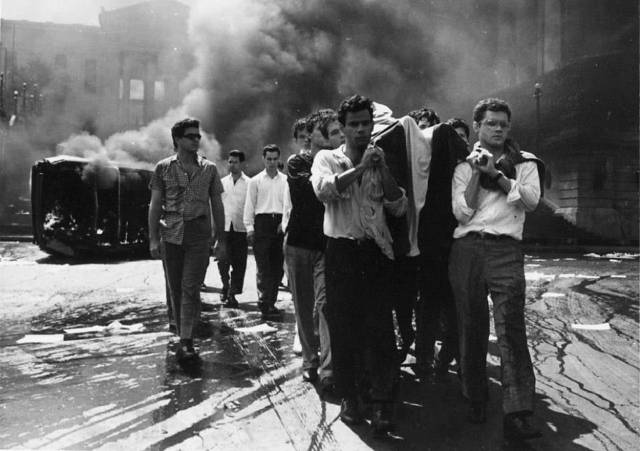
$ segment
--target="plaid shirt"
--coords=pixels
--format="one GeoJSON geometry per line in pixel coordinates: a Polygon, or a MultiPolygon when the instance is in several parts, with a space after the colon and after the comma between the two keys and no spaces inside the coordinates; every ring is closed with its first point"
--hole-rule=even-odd
{"type": "Polygon", "coordinates": [[[152,175],[149,189],[162,191],[162,202],[161,237],[163,241],[175,244],[182,244],[184,233],[184,222],[205,216],[210,220],[211,216],[209,198],[214,195],[222,193],[223,189],[216,165],[199,155],[197,159],[198,167],[190,177],[175,154],[158,162],[152,175]]]}

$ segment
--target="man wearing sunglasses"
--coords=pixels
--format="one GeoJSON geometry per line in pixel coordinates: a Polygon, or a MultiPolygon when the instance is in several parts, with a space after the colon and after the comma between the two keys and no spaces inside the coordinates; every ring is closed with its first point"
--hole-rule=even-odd
{"type": "Polygon", "coordinates": [[[461,377],[463,393],[470,404],[468,420],[474,423],[485,423],[488,392],[488,382],[486,369],[489,332],[489,315],[487,293],[492,297],[495,328],[501,360],[502,388],[502,404],[504,416],[504,435],[510,438],[525,439],[536,437],[540,434],[529,422],[533,409],[535,390],[535,378],[528,348],[524,317],[525,293],[524,260],[521,243],[526,212],[534,210],[539,202],[541,191],[539,172],[544,169],[541,162],[532,155],[521,151],[508,138],[511,121],[511,109],[504,100],[492,98],[479,101],[473,112],[473,126],[480,139],[467,159],[456,167],[452,184],[452,209],[458,223],[453,235],[454,239],[450,256],[449,275],[458,313],[461,377]]]}
{"type": "Polygon", "coordinates": [[[193,341],[194,333],[200,317],[201,305],[200,288],[204,280],[209,262],[209,248],[215,244],[217,232],[224,230],[225,217],[221,196],[223,187],[215,164],[197,154],[201,138],[198,120],[188,118],[175,123],[171,130],[175,154],[160,161],[156,166],[150,182],[151,198],[149,213],[149,229],[150,251],[152,258],[162,257],[170,299],[169,315],[180,338],[180,344],[177,355],[179,361],[192,361],[198,358],[193,341]]]}

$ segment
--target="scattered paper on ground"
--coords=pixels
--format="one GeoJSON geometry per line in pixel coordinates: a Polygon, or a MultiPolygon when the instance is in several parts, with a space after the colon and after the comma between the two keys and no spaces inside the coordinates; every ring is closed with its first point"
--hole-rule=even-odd
{"type": "Polygon", "coordinates": [[[586,257],[606,259],[622,259],[626,260],[637,259],[640,257],[640,254],[624,253],[613,253],[601,254],[593,253],[589,253],[584,255],[586,257]]]}
{"type": "Polygon", "coordinates": [[[105,326],[101,326],[97,325],[88,327],[73,328],[69,329],[64,329],[65,334],[73,336],[91,334],[95,335],[104,334],[118,334],[135,333],[144,331],[145,327],[142,323],[138,323],[130,325],[124,325],[117,320],[116,320],[105,326]]]}
{"type": "Polygon", "coordinates": [[[539,272],[526,272],[525,275],[526,280],[534,281],[537,280],[551,280],[555,279],[556,275],[549,275],[539,272]]]}
{"type": "Polygon", "coordinates": [[[145,327],[142,323],[138,323],[130,325],[122,325],[119,321],[115,320],[106,327],[109,333],[113,334],[128,333],[133,333],[145,331],[145,327]]]}
{"type": "Polygon", "coordinates": [[[63,329],[64,333],[69,335],[92,334],[100,333],[105,332],[106,326],[99,326],[95,326],[83,327],[67,329],[63,329]]]}
{"type": "Polygon", "coordinates": [[[33,343],[53,343],[60,342],[64,341],[64,334],[27,334],[22,338],[16,341],[18,344],[33,343]]]}
{"type": "Polygon", "coordinates": [[[249,327],[244,327],[236,328],[235,330],[240,333],[245,334],[254,334],[256,335],[261,334],[272,333],[277,331],[277,329],[264,323],[258,325],[249,327]]]}
{"type": "Polygon", "coordinates": [[[601,323],[599,324],[573,324],[572,323],[571,328],[577,330],[610,330],[610,324],[608,323],[601,323]]]}
{"type": "Polygon", "coordinates": [[[564,297],[567,295],[563,293],[551,292],[547,292],[542,294],[542,298],[555,298],[564,297]]]}

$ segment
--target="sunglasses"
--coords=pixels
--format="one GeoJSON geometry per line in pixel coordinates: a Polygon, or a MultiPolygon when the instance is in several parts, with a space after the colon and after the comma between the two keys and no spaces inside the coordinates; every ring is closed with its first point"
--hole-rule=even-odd
{"type": "Polygon", "coordinates": [[[193,140],[199,140],[203,137],[199,134],[186,134],[182,136],[185,138],[193,140]]]}

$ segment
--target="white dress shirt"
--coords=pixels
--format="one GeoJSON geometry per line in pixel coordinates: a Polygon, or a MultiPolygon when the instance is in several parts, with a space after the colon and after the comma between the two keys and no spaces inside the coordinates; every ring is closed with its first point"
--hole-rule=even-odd
{"type": "Polygon", "coordinates": [[[287,180],[285,175],[279,171],[273,178],[268,175],[265,169],[250,179],[248,185],[247,194],[244,212],[244,223],[248,233],[253,232],[255,216],[259,214],[283,214],[283,200],[285,188],[287,185],[287,180]]]}
{"type": "MultiPolygon", "coordinates": [[[[323,226],[324,234],[329,237],[335,238],[363,239],[368,237],[367,226],[362,222],[365,217],[362,213],[365,203],[363,197],[367,195],[357,181],[351,184],[341,193],[336,189],[336,179],[338,175],[354,167],[351,161],[344,153],[345,146],[344,145],[334,150],[320,150],[313,161],[311,180],[314,191],[319,200],[325,204],[325,210],[323,226]]],[[[384,198],[382,203],[385,210],[394,216],[400,216],[405,213],[408,205],[407,197],[402,189],[403,195],[395,201],[388,201],[384,198]]]]}
{"type": "Polygon", "coordinates": [[[233,230],[237,232],[247,232],[243,220],[246,196],[250,178],[242,172],[239,178],[234,182],[232,174],[229,174],[221,179],[224,190],[221,196],[224,207],[225,215],[225,231],[229,231],[233,223],[233,230]]]}
{"type": "Polygon", "coordinates": [[[506,194],[500,190],[487,190],[478,185],[478,208],[474,210],[467,205],[464,194],[472,175],[472,167],[468,162],[459,163],[454,172],[452,186],[452,205],[453,213],[458,221],[458,225],[454,231],[454,238],[460,238],[471,232],[479,232],[497,235],[507,235],[518,240],[522,240],[523,229],[526,211],[534,211],[540,199],[540,184],[537,164],[532,161],[527,161],[516,166],[516,180],[508,179],[511,185],[510,192],[506,194]]]}

